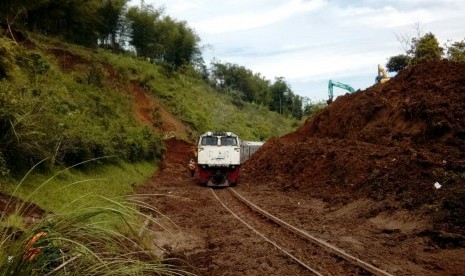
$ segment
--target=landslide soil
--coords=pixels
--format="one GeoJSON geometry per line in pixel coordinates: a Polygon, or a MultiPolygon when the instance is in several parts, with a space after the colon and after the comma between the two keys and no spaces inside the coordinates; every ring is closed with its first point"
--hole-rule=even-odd
{"type": "MultiPolygon", "coordinates": [[[[297,131],[283,137],[269,140],[242,168],[237,191],[273,214],[302,229],[341,248],[346,251],[395,275],[465,275],[464,205],[465,201],[465,89],[465,64],[442,61],[423,64],[404,70],[388,82],[356,93],[339,97],[318,115],[310,119],[297,131]]],[[[146,201],[168,217],[177,225],[170,234],[159,226],[154,241],[164,255],[178,257],[185,262],[179,263],[188,270],[201,275],[281,275],[302,274],[298,267],[240,224],[216,202],[208,188],[198,186],[195,180],[189,177],[186,165],[192,154],[192,144],[172,139],[167,141],[167,150],[164,164],[158,174],[138,189],[138,193],[158,195],[146,197],[146,201]]],[[[153,213],[162,220],[166,220],[159,214],[153,213]]]]}

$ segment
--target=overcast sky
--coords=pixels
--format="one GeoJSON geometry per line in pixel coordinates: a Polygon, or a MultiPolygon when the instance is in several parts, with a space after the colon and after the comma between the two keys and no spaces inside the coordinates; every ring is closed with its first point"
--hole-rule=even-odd
{"type": "MultiPolygon", "coordinates": [[[[371,0],[344,1],[340,0],[152,0],[145,0],[146,4],[165,8],[165,14],[179,20],[187,21],[188,25],[195,30],[201,39],[201,45],[208,45],[202,53],[208,67],[213,57],[223,63],[232,63],[241,65],[272,80],[276,77],[284,77],[295,93],[315,101],[327,99],[327,84],[330,79],[348,84],[357,89],[364,89],[372,85],[377,74],[377,64],[385,65],[389,57],[403,52],[401,44],[396,37],[400,35],[416,36],[418,24],[422,34],[429,32],[434,33],[442,45],[448,40],[460,41],[465,39],[465,0],[387,0],[383,1],[371,0]]],[[[346,91],[335,88],[334,96],[343,95],[346,91]]],[[[131,5],[138,5],[141,1],[131,0],[131,5]]]]}

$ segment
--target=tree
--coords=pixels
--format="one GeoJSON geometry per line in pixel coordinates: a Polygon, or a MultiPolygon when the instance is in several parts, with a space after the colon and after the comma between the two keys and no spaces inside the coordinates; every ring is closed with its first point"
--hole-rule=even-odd
{"type": "Polygon", "coordinates": [[[51,36],[57,36],[69,42],[94,47],[98,45],[98,38],[104,43],[116,45],[117,31],[122,28],[119,27],[123,10],[128,0],[38,0],[2,0],[0,3],[0,24],[5,25],[11,30],[12,26],[20,30],[26,30],[51,36]]]}
{"type": "Polygon", "coordinates": [[[150,58],[155,59],[159,58],[155,50],[156,45],[157,41],[156,22],[159,18],[161,14],[161,10],[156,10],[151,6],[142,6],[141,8],[137,7],[131,7],[128,11],[126,15],[129,22],[130,28],[130,44],[135,48],[138,55],[150,58]]]}
{"type": "Polygon", "coordinates": [[[91,47],[96,47],[101,31],[102,33],[103,20],[101,16],[100,11],[106,1],[96,0],[89,0],[85,1],[79,0],[43,0],[33,9],[28,10],[27,16],[25,24],[29,30],[35,32],[53,36],[58,36],[69,42],[91,47]]]}
{"type": "Polygon", "coordinates": [[[230,63],[224,64],[217,62],[212,64],[212,72],[211,76],[215,87],[227,92],[232,91],[238,91],[242,100],[249,102],[254,102],[259,104],[268,105],[269,101],[269,81],[267,80],[259,74],[255,74],[250,70],[242,66],[230,63]]]}
{"type": "Polygon", "coordinates": [[[36,0],[2,0],[0,3],[0,27],[5,26],[8,31],[7,34],[13,38],[13,40],[17,40],[16,39],[13,28],[24,28],[25,23],[24,20],[29,11],[34,9],[43,3],[36,0]]]}
{"type": "Polygon", "coordinates": [[[131,34],[130,35],[130,42],[135,48],[139,56],[147,57],[156,62],[162,62],[170,65],[176,69],[185,64],[189,64],[195,60],[199,60],[198,56],[202,54],[198,45],[200,40],[193,30],[187,26],[187,23],[183,21],[179,22],[174,20],[168,16],[162,18],[162,10],[154,10],[152,6],[142,6],[141,8],[135,7],[130,8],[127,13],[127,17],[130,25],[131,34]]]}
{"type": "Polygon", "coordinates": [[[201,54],[200,48],[198,46],[200,39],[192,29],[188,27],[185,21],[177,22],[168,16],[156,23],[156,30],[158,38],[157,43],[157,50],[161,52],[159,55],[163,61],[171,65],[176,69],[185,64],[188,64],[201,54]]]}
{"type": "Polygon", "coordinates": [[[430,32],[419,38],[412,38],[412,48],[410,52],[413,56],[412,60],[412,64],[420,63],[425,61],[436,60],[440,60],[443,54],[444,49],[438,45],[439,43],[435,36],[430,32]]]}
{"type": "Polygon", "coordinates": [[[292,100],[291,101],[291,116],[295,118],[300,120],[303,116],[303,98],[300,96],[292,93],[290,96],[292,100]]]}
{"type": "Polygon", "coordinates": [[[465,38],[464,40],[452,43],[450,46],[446,46],[447,48],[447,58],[453,61],[465,61],[465,38]]]}
{"type": "Polygon", "coordinates": [[[386,66],[388,72],[397,72],[405,68],[409,65],[411,61],[411,57],[408,56],[403,54],[398,54],[400,55],[390,57],[386,66]]]}
{"type": "Polygon", "coordinates": [[[274,83],[270,86],[271,98],[271,102],[269,106],[270,110],[278,112],[280,114],[285,114],[287,109],[286,107],[286,103],[287,103],[286,97],[290,89],[288,85],[285,81],[283,77],[278,77],[280,78],[276,78],[274,83]]]}
{"type": "Polygon", "coordinates": [[[99,31],[99,35],[100,45],[106,47],[116,50],[121,48],[121,46],[118,42],[118,36],[122,36],[118,33],[123,29],[122,23],[123,19],[123,10],[129,0],[104,0],[102,6],[98,12],[102,22],[101,27],[99,31]]]}
{"type": "Polygon", "coordinates": [[[430,32],[422,36],[419,30],[419,27],[417,27],[418,37],[410,38],[406,35],[398,37],[398,40],[401,42],[402,46],[406,53],[390,57],[386,65],[388,72],[397,72],[403,69],[412,64],[415,64],[431,60],[440,60],[443,54],[444,50],[443,48],[439,46],[439,43],[435,36],[430,32]]]}

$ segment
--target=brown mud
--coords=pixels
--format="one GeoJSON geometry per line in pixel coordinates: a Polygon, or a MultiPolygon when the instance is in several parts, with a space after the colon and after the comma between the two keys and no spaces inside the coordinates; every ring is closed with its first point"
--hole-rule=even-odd
{"type": "MultiPolygon", "coordinates": [[[[297,131],[280,138],[271,139],[243,166],[237,190],[249,199],[273,214],[306,231],[337,246],[361,259],[396,275],[461,275],[465,273],[464,203],[465,197],[465,64],[442,61],[435,63],[426,63],[403,71],[384,85],[376,85],[364,91],[339,97],[327,108],[309,120],[297,131]],[[442,186],[438,189],[433,186],[436,182],[442,186]]],[[[161,171],[143,186],[138,189],[140,193],[156,193],[168,196],[150,198],[149,203],[158,208],[179,226],[174,236],[162,234],[155,242],[170,256],[179,256],[187,262],[183,266],[200,275],[286,275],[303,273],[293,263],[265,244],[224,210],[213,198],[207,188],[198,186],[188,175],[187,166],[192,146],[182,141],[169,140],[167,144],[166,161],[161,171]]]]}

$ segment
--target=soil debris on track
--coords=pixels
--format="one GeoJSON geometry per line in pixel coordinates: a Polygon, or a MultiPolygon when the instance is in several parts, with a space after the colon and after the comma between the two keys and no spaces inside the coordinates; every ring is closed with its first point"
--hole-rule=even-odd
{"type": "Polygon", "coordinates": [[[192,156],[192,145],[176,139],[171,139],[166,141],[167,149],[164,163],[158,174],[143,186],[138,188],[138,194],[157,194],[157,196],[146,197],[145,201],[155,207],[163,214],[170,218],[177,226],[172,235],[160,231],[155,241],[156,245],[165,250],[165,256],[179,258],[184,261],[175,263],[191,272],[200,275],[308,275],[307,271],[303,269],[296,263],[278,251],[244,226],[227,211],[221,205],[212,195],[209,188],[197,185],[194,179],[190,177],[187,167],[187,163],[192,156]]]}
{"type": "Polygon", "coordinates": [[[337,245],[359,255],[361,259],[372,260],[394,274],[446,274],[465,274],[465,63],[445,61],[429,62],[407,68],[385,84],[373,86],[366,90],[339,97],[331,105],[309,120],[296,132],[269,141],[242,167],[240,187],[267,209],[282,213],[286,210],[292,219],[306,227],[308,231],[321,232],[323,237],[337,241],[337,245]],[[436,183],[442,186],[436,189],[436,183]],[[276,203],[278,197],[283,198],[276,203]]]}
{"type": "MultiPolygon", "coordinates": [[[[236,190],[259,206],[299,228],[377,267],[395,275],[465,275],[465,64],[447,61],[425,63],[408,68],[383,85],[376,85],[366,90],[339,97],[327,108],[309,120],[297,131],[280,138],[271,139],[243,166],[236,190]],[[435,186],[436,182],[442,186],[438,190],[435,186]]],[[[154,243],[165,249],[165,255],[179,257],[187,262],[181,264],[191,272],[201,275],[308,275],[296,263],[280,253],[241,224],[213,198],[208,188],[199,186],[188,174],[187,163],[191,156],[192,144],[173,139],[167,141],[165,162],[159,173],[138,190],[143,194],[164,194],[147,198],[148,202],[178,225],[172,236],[161,233],[154,243]]]]}

